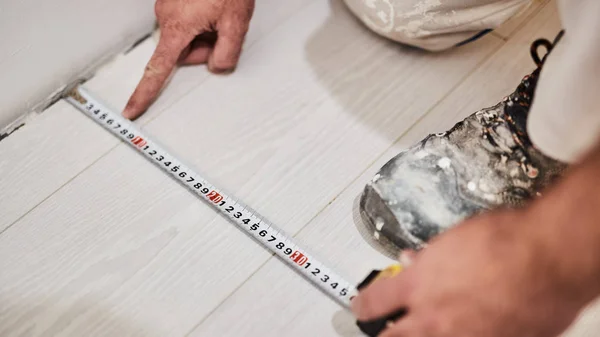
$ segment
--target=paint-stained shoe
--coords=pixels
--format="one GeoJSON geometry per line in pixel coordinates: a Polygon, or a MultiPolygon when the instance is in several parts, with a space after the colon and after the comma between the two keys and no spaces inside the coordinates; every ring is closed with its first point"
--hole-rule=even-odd
{"type": "MultiPolygon", "coordinates": [[[[542,39],[532,43],[532,56],[538,68],[529,75],[524,77],[516,90],[496,105],[477,111],[445,132],[431,135],[396,156],[386,163],[366,186],[360,201],[360,209],[370,234],[394,256],[402,249],[422,249],[430,239],[474,214],[501,206],[520,207],[532,198],[537,196],[556,178],[560,176],[566,165],[545,156],[532,145],[526,133],[527,116],[541,68],[545,59],[540,59],[537,54],[538,46],[545,46],[549,53],[554,44],[542,39]]],[[[561,32],[554,43],[561,37],[561,32]]]]}

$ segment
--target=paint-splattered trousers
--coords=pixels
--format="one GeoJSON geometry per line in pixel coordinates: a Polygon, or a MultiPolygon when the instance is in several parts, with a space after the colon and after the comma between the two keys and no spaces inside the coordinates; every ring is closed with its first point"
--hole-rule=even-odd
{"type": "MultiPolygon", "coordinates": [[[[533,143],[548,156],[567,162],[575,162],[600,141],[600,19],[600,0],[556,0],[565,34],[550,54],[542,70],[528,120],[528,133],[533,143]]],[[[481,36],[495,29],[511,18],[522,13],[537,0],[344,0],[352,12],[369,28],[378,34],[395,41],[435,52],[441,51],[474,41],[481,36]]]]}

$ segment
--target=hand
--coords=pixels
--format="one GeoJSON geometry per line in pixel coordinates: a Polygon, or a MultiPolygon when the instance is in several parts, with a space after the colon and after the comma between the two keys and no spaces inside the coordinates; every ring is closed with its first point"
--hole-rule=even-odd
{"type": "Polygon", "coordinates": [[[126,106],[123,115],[129,119],[135,119],[145,111],[156,97],[177,64],[183,65],[208,63],[208,67],[211,72],[220,73],[231,71],[237,65],[245,36],[247,32],[254,8],[254,0],[157,0],[155,10],[161,34],[157,47],[145,70],[144,75],[126,106]]]}
{"type": "Polygon", "coordinates": [[[376,281],[362,290],[352,303],[353,310],[358,320],[365,321],[383,317],[403,308],[408,310],[407,314],[385,330],[380,336],[435,337],[482,337],[504,337],[508,336],[553,337],[565,330],[576,317],[583,304],[566,283],[558,280],[554,256],[563,252],[546,252],[538,242],[535,229],[545,223],[536,223],[522,211],[503,211],[474,218],[441,235],[413,257],[411,264],[397,276],[376,281]]]}

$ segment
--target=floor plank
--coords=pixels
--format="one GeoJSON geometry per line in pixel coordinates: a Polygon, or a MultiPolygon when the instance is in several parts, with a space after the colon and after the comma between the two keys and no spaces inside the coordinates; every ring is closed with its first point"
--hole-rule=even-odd
{"type": "MultiPolygon", "coordinates": [[[[352,19],[338,0],[330,3],[314,1],[246,51],[247,67],[240,67],[233,77],[212,76],[152,119],[143,127],[165,146],[227,190],[235,193],[286,230],[294,233],[312,219],[397,138],[502,43],[491,36],[447,54],[433,55],[399,47],[374,36],[352,19]]],[[[0,312],[0,334],[55,335],[185,335],[269,258],[270,254],[130,149],[121,144],[42,203],[0,237],[0,289],[3,306],[0,312]]]]}
{"type": "MultiPolygon", "coordinates": [[[[359,225],[361,220],[357,213],[357,201],[364,185],[386,161],[403,149],[413,144],[429,134],[446,130],[459,120],[479,109],[496,103],[514,89],[524,75],[533,70],[534,65],[529,55],[529,44],[539,36],[551,37],[559,30],[556,8],[549,5],[521,30],[504,46],[462,83],[386,152],[313,220],[297,234],[297,239],[308,244],[318,255],[326,258],[331,267],[357,284],[367,275],[370,270],[387,266],[392,260],[380,253],[369,237],[364,237],[359,225]]],[[[261,336],[305,336],[309,335],[328,336],[361,336],[350,315],[279,261],[272,258],[195,329],[189,336],[238,336],[242,334],[261,336]],[[253,308],[253,315],[247,315],[248,306],[253,308]]],[[[588,323],[588,327],[581,328],[577,331],[592,331],[593,323],[588,323]]],[[[576,336],[581,337],[593,336],[589,333],[576,336]]]]}
{"type": "Polygon", "coordinates": [[[0,217],[0,234],[21,217],[45,199],[108,151],[113,146],[117,144],[117,140],[96,127],[90,120],[67,103],[61,101],[11,135],[0,142],[0,151],[2,155],[0,159],[0,206],[2,210],[0,217]]]}

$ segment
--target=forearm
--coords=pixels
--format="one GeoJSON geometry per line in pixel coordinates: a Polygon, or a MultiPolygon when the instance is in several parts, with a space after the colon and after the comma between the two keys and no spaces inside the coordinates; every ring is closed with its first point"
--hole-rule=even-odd
{"type": "Polygon", "coordinates": [[[544,255],[551,258],[547,264],[548,272],[552,274],[570,294],[572,300],[586,302],[590,301],[600,294],[600,144],[597,144],[593,150],[578,163],[573,165],[561,180],[541,198],[535,202],[527,212],[533,219],[529,233],[544,255]]]}

